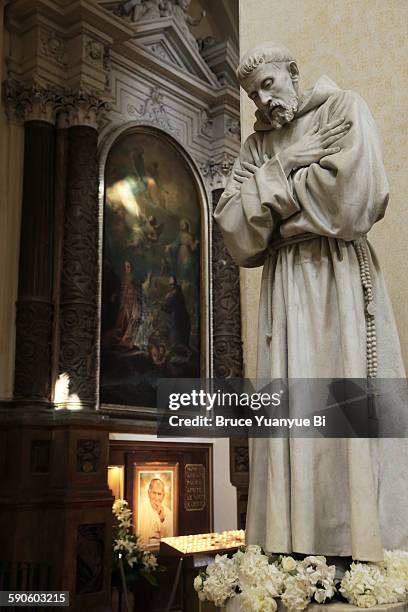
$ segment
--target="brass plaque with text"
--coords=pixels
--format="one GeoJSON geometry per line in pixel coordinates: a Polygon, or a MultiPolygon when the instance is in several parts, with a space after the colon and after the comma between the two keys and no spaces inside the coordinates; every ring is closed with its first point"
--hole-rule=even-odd
{"type": "Polygon", "coordinates": [[[184,502],[186,511],[201,511],[205,509],[206,505],[205,469],[204,464],[185,464],[185,495],[184,502]]]}

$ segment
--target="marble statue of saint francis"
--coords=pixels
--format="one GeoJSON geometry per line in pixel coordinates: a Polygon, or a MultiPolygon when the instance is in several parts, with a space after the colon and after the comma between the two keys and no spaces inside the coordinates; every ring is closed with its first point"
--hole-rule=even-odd
{"type": "MultiPolygon", "coordinates": [[[[214,215],[222,231],[227,248],[237,264],[244,267],[263,266],[258,327],[258,379],[299,378],[404,378],[405,374],[395,322],[377,258],[366,236],[373,225],[383,217],[388,203],[388,187],[376,125],[365,101],[355,92],[339,88],[330,78],[322,75],[311,89],[302,92],[297,62],[289,50],[279,44],[265,43],[246,53],[236,71],[242,87],[257,107],[254,131],[245,141],[214,215]]],[[[267,552],[313,554],[376,561],[383,559],[383,549],[408,549],[408,440],[400,439],[292,438],[250,439],[250,485],[246,533],[248,543],[261,545],[267,552]]]]}

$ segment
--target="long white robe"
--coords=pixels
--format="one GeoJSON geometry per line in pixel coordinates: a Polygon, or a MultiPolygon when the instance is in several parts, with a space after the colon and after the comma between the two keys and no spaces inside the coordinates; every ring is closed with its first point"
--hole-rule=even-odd
{"type": "Polygon", "coordinates": [[[161,539],[165,537],[169,537],[173,535],[173,515],[171,511],[167,506],[163,506],[165,518],[162,522],[157,511],[152,506],[149,500],[142,503],[139,512],[138,528],[137,533],[143,545],[158,545],[161,539]]]}
{"type": "MultiPolygon", "coordinates": [[[[250,268],[264,264],[259,314],[257,375],[259,379],[290,378],[365,378],[367,373],[364,297],[356,252],[352,241],[366,235],[374,223],[383,217],[388,201],[388,188],[376,126],[365,102],[354,92],[340,90],[328,77],[322,77],[304,97],[294,120],[279,130],[273,130],[259,120],[243,147],[214,215],[222,230],[227,248],[238,265],[250,268]],[[320,127],[342,116],[351,123],[351,130],[338,142],[342,151],[285,176],[277,155],[317,123],[320,127]],[[270,249],[271,241],[304,233],[316,234],[316,238],[274,251],[270,249]],[[260,167],[253,177],[242,184],[235,181],[232,174],[246,160],[260,167]],[[265,153],[271,160],[263,163],[265,153]]],[[[250,446],[250,485],[247,521],[247,541],[261,545],[270,552],[334,555],[374,561],[382,559],[383,548],[408,548],[408,441],[404,439],[254,439],[250,446]]],[[[398,336],[391,307],[375,254],[368,242],[370,268],[376,306],[378,378],[405,377],[398,336]]]]}

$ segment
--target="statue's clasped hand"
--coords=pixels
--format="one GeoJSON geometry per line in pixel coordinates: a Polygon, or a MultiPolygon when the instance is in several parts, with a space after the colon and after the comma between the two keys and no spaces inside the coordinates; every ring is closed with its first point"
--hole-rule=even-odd
{"type": "Polygon", "coordinates": [[[279,153],[278,157],[285,173],[287,177],[292,171],[302,167],[307,167],[314,163],[319,163],[321,159],[329,155],[335,154],[341,152],[341,145],[331,146],[348,133],[351,125],[346,119],[342,118],[331,122],[320,128],[316,124],[295,143],[283,151],[279,153]]]}
{"type": "MultiPolygon", "coordinates": [[[[242,183],[251,178],[261,166],[257,166],[251,163],[243,161],[241,164],[242,168],[236,170],[234,174],[234,178],[237,182],[242,183]]],[[[263,158],[264,164],[270,160],[269,156],[265,154],[263,158]]]]}
{"type": "MultiPolygon", "coordinates": [[[[325,126],[320,128],[316,124],[296,142],[283,151],[279,152],[278,157],[284,171],[287,177],[294,170],[303,167],[309,166],[313,163],[319,163],[322,158],[342,151],[340,145],[331,146],[348,133],[351,125],[346,119],[342,118],[331,122],[325,126]]],[[[259,166],[248,162],[243,161],[241,164],[241,169],[237,169],[234,174],[235,181],[242,183],[251,178],[259,170],[259,166]]],[[[262,162],[267,163],[271,159],[265,154],[262,162]]]]}

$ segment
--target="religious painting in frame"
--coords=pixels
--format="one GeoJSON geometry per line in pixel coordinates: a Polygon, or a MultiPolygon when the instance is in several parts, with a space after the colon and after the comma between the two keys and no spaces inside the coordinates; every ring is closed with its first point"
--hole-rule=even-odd
{"type": "Polygon", "coordinates": [[[178,463],[164,463],[160,464],[144,463],[134,465],[134,480],[133,505],[135,533],[139,536],[142,546],[146,548],[158,548],[161,538],[178,535],[178,500],[179,496],[178,481],[178,463]]]}
{"type": "Polygon", "coordinates": [[[205,241],[202,219],[203,211],[203,196],[191,165],[181,147],[160,130],[139,126],[119,136],[110,148],[105,164],[100,358],[100,397],[102,406],[117,407],[139,407],[155,408],[157,383],[160,378],[197,378],[205,374],[205,318],[202,314],[204,301],[202,268],[204,259],[202,246],[205,241]]]}

